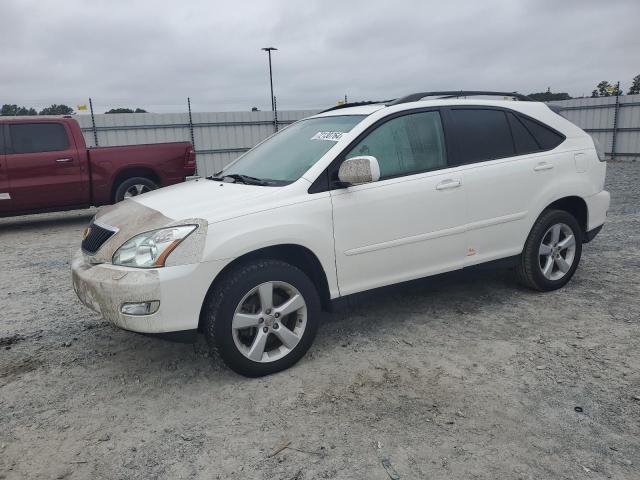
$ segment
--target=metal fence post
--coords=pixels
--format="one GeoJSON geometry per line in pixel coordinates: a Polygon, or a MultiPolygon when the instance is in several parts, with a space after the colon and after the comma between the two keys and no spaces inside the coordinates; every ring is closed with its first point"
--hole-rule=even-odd
{"type": "MultiPolygon", "coordinates": [[[[188,102],[188,109],[189,127],[192,146],[194,151],[196,150],[193,125],[192,114],[191,108],[190,97],[187,98],[188,102]]],[[[194,175],[198,176],[197,158],[196,156],[196,165],[194,175]]]]}
{"type": "MultiPolygon", "coordinates": [[[[187,98],[188,104],[188,111],[189,125],[190,135],[192,146],[195,153],[196,150],[194,132],[193,122],[192,117],[192,112],[191,108],[190,97],[187,98]]],[[[196,177],[198,174],[198,168],[197,155],[196,158],[196,164],[194,174],[196,177]]]]}
{"type": "Polygon", "coordinates": [[[90,109],[92,125],[92,130],[93,130],[95,146],[97,147],[99,146],[98,139],[97,130],[95,120],[93,107],[92,100],[93,99],[89,98],[90,109]]]}
{"type": "Polygon", "coordinates": [[[188,96],[188,110],[189,126],[191,142],[195,150],[194,130],[193,126],[192,115],[190,99],[188,96]]]}
{"type": "Polygon", "coordinates": [[[618,82],[616,89],[616,95],[614,111],[613,127],[612,138],[612,142],[611,159],[615,161],[616,152],[616,148],[618,128],[618,120],[620,104],[619,100],[620,92],[620,82],[618,82]]]}
{"type": "Polygon", "coordinates": [[[274,132],[278,132],[278,126],[277,107],[277,101],[276,96],[273,97],[274,117],[274,132]]]}

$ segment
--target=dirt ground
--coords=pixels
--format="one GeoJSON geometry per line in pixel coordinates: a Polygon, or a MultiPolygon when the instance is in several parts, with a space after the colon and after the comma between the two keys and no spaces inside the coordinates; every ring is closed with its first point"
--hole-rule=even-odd
{"type": "Polygon", "coordinates": [[[453,274],[412,283],[365,297],[344,311],[328,314],[308,355],[295,368],[263,379],[244,379],[209,358],[204,340],[195,345],[175,344],[118,330],[81,305],[71,287],[69,260],[93,211],[84,211],[0,219],[0,478],[130,479],[134,478],[291,479],[639,479],[640,472],[640,163],[611,163],[608,172],[608,187],[613,196],[608,224],[594,242],[586,246],[578,273],[565,289],[542,295],[515,286],[509,271],[481,271],[453,274]]]}

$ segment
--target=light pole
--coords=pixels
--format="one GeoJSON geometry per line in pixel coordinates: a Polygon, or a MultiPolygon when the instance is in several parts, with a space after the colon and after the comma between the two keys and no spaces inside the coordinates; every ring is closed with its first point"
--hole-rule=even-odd
{"type": "Polygon", "coordinates": [[[277,116],[275,104],[275,99],[273,89],[272,67],[271,58],[271,52],[278,49],[274,47],[265,47],[261,50],[268,52],[269,70],[270,88],[271,94],[271,98],[272,110],[274,117],[274,131],[278,132],[277,120],[277,116]]]}

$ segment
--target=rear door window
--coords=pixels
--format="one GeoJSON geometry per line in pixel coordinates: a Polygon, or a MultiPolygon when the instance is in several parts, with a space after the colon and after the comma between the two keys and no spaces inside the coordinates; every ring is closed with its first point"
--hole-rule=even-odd
{"type": "Polygon", "coordinates": [[[9,132],[11,139],[11,151],[6,153],[11,153],[15,154],[45,152],[58,151],[66,150],[69,146],[68,137],[64,125],[57,123],[25,123],[23,124],[9,124],[9,132]]]}
{"type": "Polygon", "coordinates": [[[450,108],[449,113],[455,134],[455,142],[457,146],[457,163],[462,164],[478,162],[511,156],[515,155],[515,149],[510,129],[505,112],[497,109],[469,108],[450,108]]]}

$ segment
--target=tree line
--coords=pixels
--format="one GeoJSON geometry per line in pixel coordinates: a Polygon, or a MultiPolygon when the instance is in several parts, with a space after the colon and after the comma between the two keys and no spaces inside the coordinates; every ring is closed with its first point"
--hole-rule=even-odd
{"type": "Polygon", "coordinates": [[[0,110],[0,116],[23,116],[30,115],[28,116],[41,115],[68,115],[74,113],[73,109],[65,105],[60,105],[54,104],[49,107],[44,108],[39,112],[32,108],[28,108],[23,106],[19,106],[15,104],[3,104],[0,110]]]}
{"type": "MultiPolygon", "coordinates": [[[[39,111],[33,108],[29,108],[15,104],[4,104],[0,109],[0,116],[25,116],[48,115],[71,115],[75,114],[74,109],[64,104],[54,104],[39,111]]],[[[107,114],[122,113],[148,113],[147,111],[141,108],[132,109],[130,108],[113,108],[106,112],[107,114]]]]}
{"type": "MultiPolygon", "coordinates": [[[[623,91],[619,83],[614,84],[606,80],[603,80],[597,84],[590,97],[592,98],[624,95],[623,91]]],[[[553,93],[549,87],[546,92],[529,93],[528,96],[535,100],[544,101],[566,100],[580,97],[571,97],[567,92],[553,93]]],[[[640,94],[640,74],[634,77],[630,86],[627,92],[627,95],[631,95],[640,94]]]]}
{"type": "MultiPolygon", "coordinates": [[[[38,113],[36,109],[14,104],[3,104],[0,110],[0,116],[70,115],[75,113],[72,107],[62,104],[53,104],[49,107],[44,108],[38,113]]],[[[616,96],[624,94],[618,83],[614,85],[605,79],[597,84],[591,95],[592,98],[603,97],[616,96]]],[[[559,100],[566,100],[574,98],[566,92],[551,92],[550,86],[546,92],[537,92],[528,94],[529,97],[535,100],[545,102],[559,100]]],[[[149,113],[141,108],[128,108],[120,107],[111,109],[105,113],[109,114],[122,113],[149,113]]],[[[634,77],[627,93],[629,95],[640,94],[640,74],[634,77]]],[[[251,109],[257,112],[257,108],[251,109]]]]}

